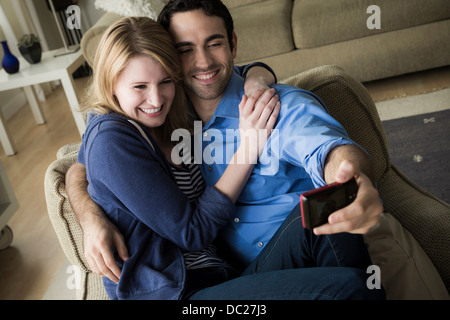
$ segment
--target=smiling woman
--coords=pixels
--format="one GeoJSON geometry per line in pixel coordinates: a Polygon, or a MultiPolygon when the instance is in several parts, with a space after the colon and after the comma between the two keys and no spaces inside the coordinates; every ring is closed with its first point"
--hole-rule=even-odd
{"type": "Polygon", "coordinates": [[[113,112],[141,121],[136,115],[152,114],[158,108],[163,107],[162,101],[157,101],[155,106],[145,100],[154,95],[157,88],[159,98],[171,96],[163,111],[164,118],[157,125],[163,133],[164,140],[170,143],[170,134],[175,128],[188,128],[188,113],[184,111],[186,104],[186,98],[181,84],[182,76],[180,72],[178,56],[173,54],[176,50],[170,37],[160,25],[151,20],[136,19],[129,21],[129,25],[116,23],[101,40],[95,57],[94,68],[94,77],[85,99],[83,111],[93,111],[98,114],[105,114],[113,112]],[[124,41],[117,42],[114,40],[126,36],[130,45],[126,45],[124,41]],[[131,104],[132,99],[140,100],[133,102],[136,109],[131,117],[131,104]],[[143,94],[151,89],[146,98],[143,94]],[[152,67],[156,67],[156,71],[154,74],[152,67]],[[169,108],[174,109],[169,114],[169,108]],[[127,111],[121,106],[122,102],[127,111]],[[109,79],[118,79],[113,82],[109,79]],[[119,81],[121,86],[118,91],[119,81]],[[164,95],[160,95],[164,90],[164,95]]]}
{"type": "MultiPolygon", "coordinates": [[[[154,21],[146,17],[121,19],[104,33],[97,52],[94,67],[93,93],[94,103],[86,109],[91,111],[77,160],[85,169],[89,194],[123,235],[131,258],[120,255],[121,278],[103,279],[106,290],[111,299],[182,299],[188,286],[185,274],[194,265],[195,269],[224,268],[230,274],[234,274],[233,268],[219,256],[212,243],[221,228],[228,223],[234,212],[234,204],[249,176],[264,145],[244,138],[234,155],[238,160],[249,153],[252,160],[245,163],[232,162],[214,186],[205,186],[198,165],[175,164],[172,156],[173,145],[169,134],[177,128],[187,128],[188,110],[184,92],[181,88],[177,52],[166,30],[154,21]],[[194,189],[195,197],[189,197],[194,189]]],[[[262,91],[260,99],[243,97],[239,107],[239,129],[245,138],[250,131],[261,130],[270,135],[279,112],[280,103],[272,90],[262,91]]],[[[217,284],[226,280],[219,276],[207,285],[217,284]]],[[[195,286],[204,285],[201,281],[195,281],[195,286]]],[[[96,264],[86,256],[91,266],[96,264]]],[[[217,70],[205,73],[215,74],[217,70]]]]}
{"type": "Polygon", "coordinates": [[[175,85],[161,64],[152,58],[143,55],[132,58],[122,72],[116,81],[113,93],[124,113],[132,119],[139,121],[144,125],[150,128],[156,128],[161,126],[165,121],[175,95],[175,85]]]}

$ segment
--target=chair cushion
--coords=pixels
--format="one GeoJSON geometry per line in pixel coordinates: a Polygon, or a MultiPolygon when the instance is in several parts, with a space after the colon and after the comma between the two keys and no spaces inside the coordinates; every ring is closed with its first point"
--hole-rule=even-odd
{"type": "Polygon", "coordinates": [[[387,299],[394,300],[411,300],[450,299],[449,295],[441,278],[433,264],[427,255],[411,234],[405,229],[401,225],[392,215],[385,213],[380,218],[380,223],[363,236],[373,263],[381,269],[380,275],[382,284],[386,292],[387,299]]]}

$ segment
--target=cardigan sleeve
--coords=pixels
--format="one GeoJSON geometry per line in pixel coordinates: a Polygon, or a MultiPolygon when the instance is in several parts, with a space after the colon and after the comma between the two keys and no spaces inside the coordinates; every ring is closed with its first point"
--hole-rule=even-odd
{"type": "MultiPolygon", "coordinates": [[[[234,212],[235,206],[228,198],[213,187],[207,187],[203,194],[199,198],[195,207],[191,207],[189,200],[179,189],[165,167],[163,161],[142,138],[138,133],[131,129],[100,128],[92,139],[87,155],[87,172],[89,184],[89,191],[94,201],[102,205],[117,207],[116,212],[125,212],[139,220],[159,235],[173,242],[185,250],[199,250],[216,238],[219,230],[229,222],[234,212]]],[[[121,217],[115,217],[119,221],[121,217]]]]}

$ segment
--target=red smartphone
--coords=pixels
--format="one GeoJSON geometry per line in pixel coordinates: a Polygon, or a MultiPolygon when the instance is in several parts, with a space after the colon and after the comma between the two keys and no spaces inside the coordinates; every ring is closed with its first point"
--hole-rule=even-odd
{"type": "Polygon", "coordinates": [[[344,183],[334,183],[306,192],[300,195],[300,203],[303,227],[311,230],[316,227],[326,223],[330,214],[352,203],[356,197],[358,187],[354,178],[344,183]]]}

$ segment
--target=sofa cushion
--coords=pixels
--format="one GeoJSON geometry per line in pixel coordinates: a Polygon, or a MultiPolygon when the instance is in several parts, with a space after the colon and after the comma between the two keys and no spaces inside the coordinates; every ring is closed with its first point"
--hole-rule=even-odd
{"type": "Polygon", "coordinates": [[[235,62],[247,61],[291,51],[294,49],[291,28],[291,20],[292,0],[268,0],[242,6],[231,8],[230,12],[233,17],[236,33],[238,38],[237,47],[237,57],[235,62]]]}
{"type": "Polygon", "coordinates": [[[94,63],[95,55],[98,45],[103,34],[108,27],[123,17],[117,14],[107,12],[98,20],[96,24],[85,33],[81,39],[80,47],[83,54],[87,62],[92,68],[94,63]]]}
{"type": "Polygon", "coordinates": [[[428,0],[425,5],[423,0],[377,0],[376,4],[380,9],[381,29],[368,29],[367,20],[373,13],[367,13],[367,8],[375,3],[371,0],[354,1],[350,0],[295,0],[293,9],[292,22],[293,35],[296,48],[310,48],[372,35],[380,33],[403,29],[450,18],[450,0],[428,0]]]}
{"type": "Polygon", "coordinates": [[[250,4],[261,2],[265,1],[263,0],[222,0],[222,1],[227,7],[229,9],[236,7],[243,6],[250,4]]]}

